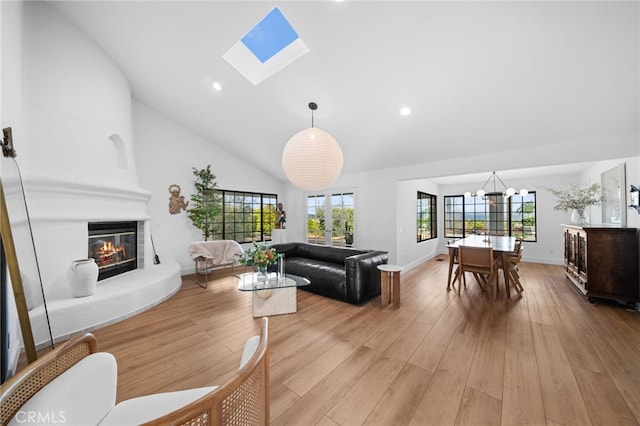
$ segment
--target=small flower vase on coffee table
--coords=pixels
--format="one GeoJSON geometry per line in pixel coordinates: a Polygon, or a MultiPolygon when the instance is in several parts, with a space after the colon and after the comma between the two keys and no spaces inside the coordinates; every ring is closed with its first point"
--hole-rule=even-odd
{"type": "Polygon", "coordinates": [[[257,280],[259,282],[266,282],[268,279],[268,272],[267,268],[269,268],[265,265],[258,265],[260,266],[256,266],[257,280]]]}

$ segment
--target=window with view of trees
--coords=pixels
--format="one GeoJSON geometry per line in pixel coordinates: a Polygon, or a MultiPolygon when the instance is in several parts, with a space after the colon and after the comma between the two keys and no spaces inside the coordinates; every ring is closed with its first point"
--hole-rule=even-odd
{"type": "Polygon", "coordinates": [[[214,202],[221,204],[221,213],[214,223],[213,238],[217,240],[234,240],[241,243],[256,241],[270,241],[272,232],[275,226],[277,199],[277,195],[251,192],[232,191],[217,189],[214,202]]]}
{"type": "Polygon", "coordinates": [[[307,242],[315,244],[324,244],[326,239],[325,228],[325,195],[311,195],[307,197],[307,242]]]}
{"type": "Polygon", "coordinates": [[[444,221],[445,237],[454,238],[462,238],[474,234],[481,234],[506,235],[533,242],[537,240],[536,225],[536,192],[530,192],[524,196],[517,194],[505,199],[501,194],[488,194],[483,197],[457,195],[444,197],[444,221]]]}
{"type": "Polygon", "coordinates": [[[351,192],[329,192],[331,193],[316,194],[307,196],[307,241],[316,244],[344,247],[352,247],[354,243],[354,226],[355,194],[351,192]]]}
{"type": "Polygon", "coordinates": [[[437,197],[434,195],[417,191],[417,242],[429,240],[437,237],[437,222],[436,218],[437,208],[437,197]]]}

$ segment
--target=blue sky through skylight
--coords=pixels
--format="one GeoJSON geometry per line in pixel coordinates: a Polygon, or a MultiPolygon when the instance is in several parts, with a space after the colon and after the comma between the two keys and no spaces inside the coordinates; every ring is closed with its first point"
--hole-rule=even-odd
{"type": "Polygon", "coordinates": [[[268,14],[245,35],[241,40],[244,45],[263,63],[268,60],[294,41],[300,37],[277,7],[276,7],[268,14]]]}

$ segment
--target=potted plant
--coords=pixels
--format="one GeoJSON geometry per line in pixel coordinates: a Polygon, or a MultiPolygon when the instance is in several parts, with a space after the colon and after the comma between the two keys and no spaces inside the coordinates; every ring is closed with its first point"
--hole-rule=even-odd
{"type": "Polygon", "coordinates": [[[202,231],[205,241],[214,235],[215,220],[220,215],[221,205],[216,195],[216,190],[217,184],[215,181],[216,176],[212,173],[210,164],[207,167],[199,170],[193,167],[195,193],[191,195],[191,208],[187,210],[188,217],[190,218],[194,226],[202,231]]]}
{"type": "Polygon", "coordinates": [[[586,207],[599,204],[602,199],[600,192],[600,186],[597,182],[587,187],[581,188],[574,184],[571,184],[569,189],[561,190],[557,190],[550,188],[546,188],[556,196],[557,203],[554,209],[560,211],[572,211],[571,222],[575,224],[585,224],[590,221],[586,213],[586,207]]]}

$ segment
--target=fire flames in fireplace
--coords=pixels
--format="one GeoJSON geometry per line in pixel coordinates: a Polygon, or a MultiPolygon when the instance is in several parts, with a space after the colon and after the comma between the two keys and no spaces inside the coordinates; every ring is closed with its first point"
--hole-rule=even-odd
{"type": "Polygon", "coordinates": [[[106,278],[126,272],[137,268],[137,222],[100,222],[96,223],[89,223],[88,257],[94,258],[99,268],[98,280],[106,278]]]}
{"type": "Polygon", "coordinates": [[[125,245],[123,244],[117,246],[111,241],[103,241],[101,240],[97,242],[94,252],[89,255],[95,259],[99,267],[106,266],[119,263],[127,260],[126,249],[125,245]]]}

